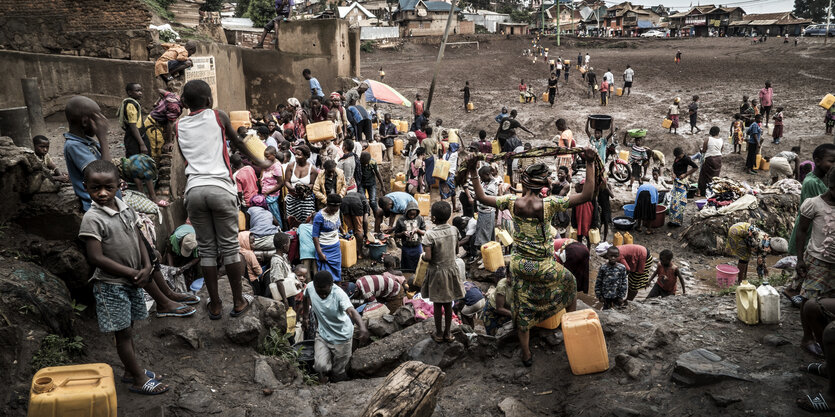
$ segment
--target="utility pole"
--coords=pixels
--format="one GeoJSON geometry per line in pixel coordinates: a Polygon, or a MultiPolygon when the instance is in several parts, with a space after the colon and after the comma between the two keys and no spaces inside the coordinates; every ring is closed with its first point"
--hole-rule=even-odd
{"type": "Polygon", "coordinates": [[[426,105],[426,110],[430,109],[435,87],[436,81],[444,53],[445,45],[447,41],[452,22],[452,18],[454,14],[454,10],[458,4],[458,0],[453,0],[450,6],[450,10],[443,37],[439,50],[434,70],[426,105]]]}
{"type": "Polygon", "coordinates": [[[824,44],[826,44],[829,36],[830,23],[830,19],[832,14],[832,0],[830,0],[828,9],[827,10],[827,21],[826,30],[824,36],[824,44]]]}
{"type": "Polygon", "coordinates": [[[560,1],[562,0],[555,0],[555,3],[557,11],[557,45],[559,48],[560,44],[560,36],[561,32],[560,25],[561,18],[560,1]]]}

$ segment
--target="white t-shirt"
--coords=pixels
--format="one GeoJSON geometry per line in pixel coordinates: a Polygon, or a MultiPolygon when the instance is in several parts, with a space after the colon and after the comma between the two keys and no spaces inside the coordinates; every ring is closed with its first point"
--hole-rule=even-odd
{"type": "Polygon", "coordinates": [[[470,218],[465,228],[465,236],[473,236],[476,232],[477,220],[473,218],[470,218]]]}
{"type": "Polygon", "coordinates": [[[624,72],[624,81],[628,82],[632,82],[633,80],[634,70],[630,68],[627,68],[624,72]]]}
{"type": "Polygon", "coordinates": [[[704,156],[705,158],[710,157],[717,156],[721,156],[722,154],[721,150],[724,143],[724,140],[718,137],[709,137],[708,139],[706,152],[704,156]]]}
{"type": "Polygon", "coordinates": [[[605,80],[610,84],[614,84],[614,80],[613,75],[610,71],[607,71],[603,76],[604,80],[605,80]]]}
{"type": "Polygon", "coordinates": [[[587,54],[585,57],[585,63],[588,64],[590,60],[590,56],[587,54]]]}

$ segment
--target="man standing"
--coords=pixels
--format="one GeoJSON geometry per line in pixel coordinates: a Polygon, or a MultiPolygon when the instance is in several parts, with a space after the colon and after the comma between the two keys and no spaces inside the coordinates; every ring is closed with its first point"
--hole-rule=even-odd
{"type": "Polygon", "coordinates": [[[331,382],[340,382],[348,379],[346,369],[352,355],[352,342],[354,331],[354,325],[360,326],[359,334],[360,344],[366,343],[369,337],[368,331],[364,322],[358,312],[354,309],[348,296],[341,288],[333,286],[333,277],[328,271],[320,271],[314,276],[313,281],[307,284],[304,290],[304,302],[301,313],[303,328],[307,328],[309,323],[309,313],[312,309],[318,323],[314,347],[314,369],[320,374],[320,382],[327,382],[329,376],[331,382]]]}
{"type": "Polygon", "coordinates": [[[611,93],[608,96],[610,100],[615,90],[614,78],[610,68],[609,69],[608,67],[606,72],[603,76],[604,80],[608,83],[609,87],[609,91],[607,92],[611,93]]]}
{"type": "Polygon", "coordinates": [[[324,99],[324,94],[318,79],[312,76],[311,69],[304,69],[302,74],[305,79],[308,80],[311,94],[311,99],[318,99],[321,103],[324,99]]]}
{"type": "Polygon", "coordinates": [[[631,89],[633,81],[634,74],[634,70],[632,69],[630,65],[627,65],[623,75],[624,85],[624,92],[627,96],[631,93],[631,89]]]}
{"type": "Polygon", "coordinates": [[[594,72],[593,68],[588,68],[588,72],[586,74],[586,78],[588,85],[588,97],[595,98],[595,89],[597,85],[597,81],[595,72],[594,72]]]}
{"type": "Polygon", "coordinates": [[[379,129],[380,138],[386,148],[386,151],[384,155],[386,160],[390,162],[393,161],[393,154],[394,140],[399,133],[395,125],[391,121],[391,114],[385,113],[383,122],[380,124],[379,129]]]}
{"type": "Polygon", "coordinates": [[[273,44],[277,46],[278,44],[278,23],[288,21],[291,15],[293,4],[294,6],[293,0],[275,0],[275,9],[277,16],[264,25],[264,31],[260,40],[253,48],[256,49],[262,49],[264,41],[268,33],[275,29],[276,33],[273,44]]]}

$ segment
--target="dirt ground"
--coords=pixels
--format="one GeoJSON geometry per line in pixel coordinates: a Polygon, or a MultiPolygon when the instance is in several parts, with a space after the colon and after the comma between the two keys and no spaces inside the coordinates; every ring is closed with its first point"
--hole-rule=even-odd
{"type": "MultiPolygon", "coordinates": [[[[563,344],[555,342],[554,331],[539,331],[533,340],[534,367],[522,368],[515,340],[499,346],[495,355],[466,355],[449,368],[434,416],[502,416],[497,404],[509,396],[523,402],[529,409],[518,416],[655,416],[753,415],[770,416],[806,415],[794,406],[795,397],[825,389],[826,381],[797,370],[814,358],[800,351],[799,313],[784,301],[781,325],[748,326],[736,320],[733,296],[717,296],[711,270],[717,263],[733,261],[728,257],[710,257],[679,249],[678,230],[664,228],[653,236],[637,236],[635,242],[647,246],[653,254],[673,247],[677,261],[689,262],[696,278],[688,282],[688,296],[633,303],[618,312],[601,312],[611,367],[602,374],[572,376],[563,344]],[[745,369],[748,381],[728,380],[704,387],[686,387],[670,381],[678,355],[699,348],[708,349],[745,369]],[[781,336],[789,344],[777,347],[763,343],[765,335],[781,336]]],[[[766,79],[773,81],[775,106],[785,106],[786,136],[780,146],[766,144],[766,155],[801,144],[803,159],[808,159],[815,145],[833,140],[823,134],[823,110],[815,104],[832,89],[835,48],[804,38],[797,47],[774,40],[757,46],[744,39],[585,41],[588,45],[559,47],[549,38],[550,56],[575,60],[578,52],[588,53],[599,77],[611,67],[619,87],[626,63],[635,69],[635,82],[631,97],[614,97],[608,108],[601,108],[597,99],[586,99],[578,70],[572,69],[568,84],[561,80],[557,105],[518,103],[517,84],[524,77],[539,95],[546,89],[547,64],[521,57],[521,50],[530,46],[530,38],[482,42],[478,50],[470,46],[447,48],[432,110],[433,118],[443,118],[445,127],[460,128],[467,143],[483,128],[492,136],[497,126],[493,119],[503,105],[520,110],[518,119],[535,133],[534,144],[544,144],[556,134],[554,120],[565,117],[579,144],[588,144],[582,130],[588,114],[611,114],[620,130],[639,127],[649,129],[647,146],[664,151],[670,163],[676,145],[693,152],[706,135],[670,134],[659,126],[673,97],[680,96],[685,104],[693,93],[701,96],[700,127],[720,126],[724,138],[743,93],[754,97],[766,79]],[[463,112],[461,87],[469,79],[476,112],[463,112]],[[682,65],[672,63],[676,48],[683,51],[682,65]],[[615,49],[614,42],[628,47],[615,49]]],[[[151,319],[137,326],[137,354],[172,385],[172,392],[151,398],[128,393],[125,384],[117,384],[120,416],[183,415],[265,416],[269,415],[358,416],[381,379],[369,379],[316,387],[286,385],[267,397],[253,380],[254,351],[222,342],[222,328],[228,320],[208,322],[203,301],[196,316],[189,319],[151,319]],[[207,343],[195,350],[161,331],[167,320],[187,320],[216,328],[204,331],[207,343]]],[[[363,76],[375,78],[380,65],[385,66],[386,82],[411,99],[417,91],[426,96],[438,47],[407,44],[396,50],[362,54],[363,76]]],[[[94,314],[88,311],[76,325],[89,347],[85,361],[113,363],[117,377],[123,373],[110,338],[98,332],[94,314]]],[[[733,154],[724,158],[723,175],[750,181],[766,181],[766,175],[743,175],[744,157],[733,154]]],[[[409,109],[379,106],[399,119],[408,117],[409,109]]],[[[618,200],[629,201],[632,196],[624,188],[616,190],[618,200]]],[[[25,400],[8,415],[24,415],[25,400]]],[[[15,392],[26,398],[26,387],[16,383],[15,392]]],[[[54,141],[52,154],[60,154],[60,141],[54,141]]],[[[592,278],[600,262],[593,256],[592,278]]],[[[594,299],[581,295],[581,299],[593,305],[594,299]]]]}

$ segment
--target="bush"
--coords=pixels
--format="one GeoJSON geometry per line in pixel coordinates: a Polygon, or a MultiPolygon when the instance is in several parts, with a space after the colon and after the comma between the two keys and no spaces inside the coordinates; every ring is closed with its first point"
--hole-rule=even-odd
{"type": "Polygon", "coordinates": [[[285,333],[279,329],[272,327],[269,332],[256,351],[264,355],[281,358],[289,363],[302,375],[304,380],[307,385],[317,385],[318,379],[305,368],[300,365],[298,360],[301,354],[301,348],[294,349],[289,341],[290,335],[285,333]]]}
{"type": "Polygon", "coordinates": [[[253,27],[263,27],[276,16],[273,0],[250,0],[248,10],[249,17],[253,22],[253,27]]]}
{"type": "Polygon", "coordinates": [[[223,0],[205,0],[204,4],[200,6],[199,10],[206,12],[221,12],[223,4],[223,0]]]}
{"type": "Polygon", "coordinates": [[[83,353],[84,347],[83,339],[78,336],[71,338],[64,338],[58,335],[50,334],[44,337],[38,350],[33,356],[31,365],[34,373],[45,367],[69,365],[73,364],[78,357],[83,353]]]}
{"type": "Polygon", "coordinates": [[[366,41],[361,44],[361,51],[363,52],[370,53],[374,52],[374,42],[372,41],[366,41]]]}
{"type": "Polygon", "coordinates": [[[250,4],[250,0],[239,0],[236,4],[234,15],[236,17],[245,17],[246,14],[247,16],[249,6],[250,4]]]}
{"type": "Polygon", "coordinates": [[[485,26],[477,24],[475,26],[475,33],[478,34],[482,34],[489,33],[488,29],[485,26]]]}

